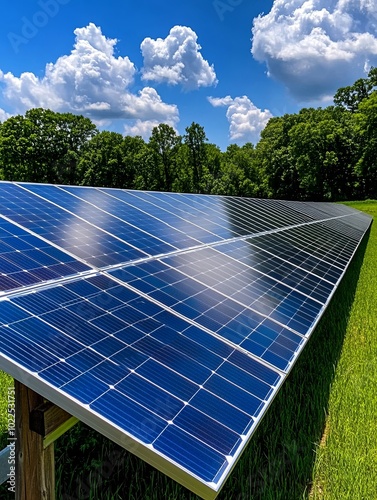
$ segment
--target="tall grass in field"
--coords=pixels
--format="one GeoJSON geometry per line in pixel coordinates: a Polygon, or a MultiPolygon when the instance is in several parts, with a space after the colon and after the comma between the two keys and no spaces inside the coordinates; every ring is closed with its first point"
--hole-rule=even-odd
{"type": "MultiPolygon", "coordinates": [[[[219,500],[297,500],[305,498],[312,500],[377,500],[377,398],[375,388],[377,384],[377,228],[373,228],[364,239],[332,301],[295,366],[260,425],[220,495],[219,500]]],[[[68,500],[84,499],[107,500],[193,500],[198,498],[173,481],[84,425],[79,424],[56,442],[56,465],[57,499],[68,500]]],[[[377,202],[352,203],[352,206],[377,216],[377,202]]],[[[5,415],[0,408],[0,419],[5,415]]]]}
{"type": "MultiPolygon", "coordinates": [[[[341,355],[333,381],[328,404],[328,416],[322,439],[317,452],[313,475],[313,484],[310,496],[311,500],[328,499],[377,500],[377,227],[372,226],[370,236],[353,301],[341,355]]],[[[377,202],[361,202],[349,204],[353,207],[367,212],[377,218],[377,202]]]]}

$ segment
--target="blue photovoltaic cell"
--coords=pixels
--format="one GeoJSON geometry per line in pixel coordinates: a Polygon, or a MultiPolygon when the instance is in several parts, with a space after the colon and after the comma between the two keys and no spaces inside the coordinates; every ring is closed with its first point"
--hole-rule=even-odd
{"type": "Polygon", "coordinates": [[[3,325],[0,329],[0,333],[2,345],[1,351],[3,355],[8,357],[15,363],[20,365],[31,372],[36,373],[59,361],[59,358],[43,347],[25,338],[12,328],[3,325]]]}
{"type": "Polygon", "coordinates": [[[224,471],[228,464],[225,456],[216,451],[212,446],[209,446],[177,427],[173,425],[158,437],[155,444],[155,448],[167,455],[171,455],[171,458],[191,470],[205,481],[211,482],[215,482],[218,476],[224,471]]]}
{"type": "Polygon", "coordinates": [[[135,401],[116,390],[110,390],[94,401],[91,406],[94,410],[99,412],[121,428],[146,444],[152,444],[155,440],[166,428],[166,421],[154,413],[144,407],[135,401]]]}
{"type": "MultiPolygon", "coordinates": [[[[97,189],[95,192],[95,202],[96,206],[109,213],[113,213],[122,220],[138,229],[139,237],[142,236],[141,231],[150,236],[148,241],[156,240],[160,247],[156,246],[157,250],[154,254],[166,252],[179,248],[181,249],[188,248],[199,245],[200,241],[190,236],[179,228],[179,219],[173,212],[165,212],[161,219],[154,206],[149,212],[147,201],[138,205],[138,199],[131,192],[112,189],[97,189]],[[161,245],[165,243],[164,247],[161,245]]],[[[85,188],[69,187],[64,187],[65,190],[89,202],[93,202],[93,192],[85,188]]],[[[151,252],[152,246],[147,249],[151,252]]]]}
{"type": "Polygon", "coordinates": [[[205,408],[209,409],[209,412],[217,422],[221,423],[228,428],[241,435],[246,435],[252,424],[252,422],[249,418],[246,413],[244,413],[224,400],[216,396],[210,392],[203,390],[205,391],[200,391],[192,398],[191,403],[193,407],[198,409],[205,408]]]}
{"type": "MultiPolygon", "coordinates": [[[[355,216],[358,212],[351,208],[345,205],[342,205],[325,202],[307,202],[295,201],[279,200],[278,203],[293,210],[298,214],[305,215],[317,220],[329,219],[335,217],[342,217],[350,215],[355,216]]],[[[363,227],[363,221],[365,224],[364,229],[369,228],[368,219],[370,223],[369,217],[359,212],[362,221],[359,227],[363,227]]]]}
{"type": "MultiPolygon", "coordinates": [[[[178,227],[189,234],[192,230],[192,222],[202,230],[209,231],[222,239],[227,239],[277,228],[296,223],[300,217],[289,209],[283,210],[281,206],[271,200],[268,205],[260,201],[242,198],[233,199],[226,197],[204,197],[200,195],[190,195],[155,193],[131,192],[132,196],[138,200],[138,208],[145,210],[152,210],[165,220],[165,213],[173,212],[176,218],[179,214],[178,227]]],[[[304,216],[305,222],[312,219],[304,216]]],[[[119,197],[125,198],[124,192],[119,197]]],[[[215,241],[206,239],[202,242],[215,241]]]]}
{"type": "Polygon", "coordinates": [[[6,300],[1,301],[0,316],[0,325],[8,325],[8,323],[18,322],[16,321],[22,320],[28,317],[28,314],[24,311],[17,307],[13,304],[6,300]]]}
{"type": "Polygon", "coordinates": [[[288,243],[299,249],[303,249],[312,256],[322,261],[325,265],[334,265],[342,269],[346,266],[357,247],[357,242],[354,241],[339,234],[335,234],[326,228],[317,224],[288,230],[283,232],[277,236],[277,242],[283,241],[288,243]]]}
{"type": "Polygon", "coordinates": [[[253,249],[265,251],[284,261],[304,270],[329,282],[334,286],[342,275],[343,268],[336,263],[332,264],[321,259],[311,254],[309,250],[297,240],[288,238],[284,238],[283,233],[275,234],[272,239],[270,234],[263,237],[252,238],[249,242],[253,249]]]}
{"type": "Polygon", "coordinates": [[[173,310],[257,356],[280,369],[286,370],[303,341],[302,335],[306,333],[318,314],[322,305],[292,290],[285,294],[280,290],[283,286],[276,282],[262,288],[258,280],[266,281],[265,277],[259,273],[253,273],[251,269],[241,264],[236,271],[233,261],[215,251],[207,249],[203,251],[206,257],[200,255],[202,251],[197,251],[174,257],[170,257],[159,263],[154,262],[153,267],[148,263],[113,271],[112,275],[122,280],[173,310]],[[209,290],[206,281],[207,272],[213,272],[209,290]],[[196,263],[203,263],[203,270],[199,270],[196,263]],[[257,300],[264,293],[263,303],[257,300]],[[283,326],[291,327],[296,333],[283,326]],[[151,288],[146,290],[145,283],[151,288]],[[182,268],[185,274],[178,272],[182,268]],[[304,307],[305,300],[309,306],[304,307]],[[174,269],[167,267],[171,265],[174,269]]]}
{"type": "Polygon", "coordinates": [[[144,458],[156,452],[152,462],[201,496],[214,499],[306,342],[345,271],[372,219],[366,215],[341,205],[196,195],[0,182],[0,359],[4,368],[27,384],[30,379],[44,397],[53,401],[144,458]]]}
{"type": "MultiPolygon", "coordinates": [[[[180,202],[180,198],[178,194],[172,194],[173,199],[171,201],[173,205],[164,205],[164,193],[159,193],[160,196],[153,196],[153,194],[140,192],[127,192],[119,190],[101,189],[104,193],[123,202],[130,210],[131,216],[139,217],[150,225],[149,230],[152,231],[158,230],[160,234],[170,234],[170,237],[175,237],[175,244],[181,248],[187,248],[205,243],[212,243],[233,236],[226,226],[217,224],[215,220],[204,224],[202,211],[193,207],[180,202]],[[146,217],[149,213],[153,214],[153,219],[146,217]],[[178,245],[181,237],[183,241],[182,245],[178,245]]],[[[219,205],[219,203],[213,200],[213,204],[219,205]]]]}
{"type": "Polygon", "coordinates": [[[171,420],[184,408],[184,404],[181,400],[158,387],[157,385],[152,384],[142,377],[132,373],[116,385],[117,390],[132,399],[137,400],[139,404],[148,409],[149,409],[165,420],[171,420]],[[160,401],[160,404],[156,405],[156,401],[160,401]]]}
{"type": "Polygon", "coordinates": [[[313,273],[301,268],[297,259],[295,265],[287,261],[282,257],[274,255],[270,250],[266,251],[253,244],[255,240],[239,240],[216,247],[216,250],[229,256],[233,259],[277,280],[296,290],[317,300],[323,304],[325,304],[333,289],[333,283],[322,278],[313,273]]]}
{"type": "Polygon", "coordinates": [[[263,232],[301,223],[307,223],[313,219],[303,214],[298,214],[293,212],[289,209],[282,210],[280,205],[275,200],[267,200],[269,201],[254,199],[225,197],[224,202],[227,213],[231,214],[230,218],[232,225],[240,226],[243,229],[238,231],[240,236],[254,234],[257,232],[263,232]]]}
{"type": "Polygon", "coordinates": [[[124,204],[119,202],[110,204],[111,198],[107,196],[98,190],[92,189],[73,187],[75,188],[61,188],[35,184],[30,186],[25,184],[21,184],[31,191],[75,214],[82,214],[86,221],[98,228],[116,236],[119,240],[131,244],[139,249],[149,255],[154,255],[171,252],[177,249],[173,246],[147,232],[147,228],[141,231],[140,227],[146,227],[143,218],[143,214],[139,212],[131,221],[131,210],[122,210],[124,204]]]}
{"type": "Polygon", "coordinates": [[[201,412],[190,406],[186,406],[179,413],[174,422],[176,426],[189,433],[200,440],[200,441],[213,447],[225,455],[232,455],[236,447],[238,447],[241,443],[241,439],[239,435],[225,426],[201,412]]]}
{"type": "Polygon", "coordinates": [[[40,345],[51,352],[60,359],[70,356],[78,350],[83,348],[84,346],[80,339],[76,339],[66,335],[58,329],[52,329],[47,325],[34,317],[30,317],[22,321],[12,324],[12,329],[24,337],[32,339],[40,345]]]}
{"type": "Polygon", "coordinates": [[[100,267],[122,263],[145,256],[145,252],[137,249],[94,226],[80,217],[85,215],[85,209],[82,214],[73,214],[41,198],[14,184],[2,183],[0,191],[0,212],[13,221],[69,252],[93,266],[100,267]]]}
{"type": "Polygon", "coordinates": [[[357,217],[348,217],[345,219],[333,219],[319,222],[319,227],[324,227],[331,230],[334,234],[338,234],[344,236],[353,240],[357,243],[360,239],[364,233],[365,229],[363,231],[360,221],[357,217]]]}
{"type": "Polygon", "coordinates": [[[34,236],[29,234],[24,230],[0,217],[0,291],[7,291],[52,280],[90,270],[88,266],[42,240],[34,236]]]}

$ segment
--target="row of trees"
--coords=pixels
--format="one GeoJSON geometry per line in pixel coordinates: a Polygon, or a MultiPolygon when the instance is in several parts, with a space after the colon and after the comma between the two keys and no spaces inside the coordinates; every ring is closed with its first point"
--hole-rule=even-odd
{"type": "Polygon", "coordinates": [[[193,122],[180,137],[170,125],[162,124],[155,127],[148,142],[139,137],[123,136],[117,132],[99,131],[88,118],[67,113],[62,114],[39,108],[27,111],[25,115],[11,117],[0,125],[0,175],[3,180],[73,184],[152,190],[229,194],[249,196],[259,195],[259,172],[253,172],[254,147],[250,143],[240,147],[232,144],[224,154],[216,145],[208,143],[204,128],[193,122]]]}
{"type": "Polygon", "coordinates": [[[0,177],[5,180],[88,185],[140,189],[313,200],[334,200],[377,197],[377,69],[372,69],[367,78],[359,80],[352,86],[339,89],[334,98],[335,105],[322,109],[306,108],[297,113],[271,119],[261,135],[261,139],[255,148],[250,142],[240,146],[231,144],[224,153],[214,144],[208,142],[204,129],[198,123],[192,123],[181,137],[168,124],[161,124],[154,128],[148,143],[140,137],[123,136],[117,132],[99,131],[90,119],[68,113],[57,113],[40,108],[27,111],[25,115],[11,117],[0,125],[0,177]]]}
{"type": "Polygon", "coordinates": [[[281,117],[271,119],[261,135],[261,139],[255,148],[255,160],[261,170],[266,194],[273,197],[281,198],[323,200],[339,200],[373,198],[377,198],[377,90],[377,68],[372,68],[367,78],[357,80],[354,85],[339,89],[334,97],[335,105],[322,109],[304,108],[297,114],[288,114],[281,117]]]}

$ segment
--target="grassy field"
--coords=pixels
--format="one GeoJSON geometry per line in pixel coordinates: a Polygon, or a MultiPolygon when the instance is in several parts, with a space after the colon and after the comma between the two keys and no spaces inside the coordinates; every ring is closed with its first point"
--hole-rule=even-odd
{"type": "MultiPolygon", "coordinates": [[[[364,240],[335,296],[305,349],[219,496],[218,500],[323,500],[377,500],[377,494],[377,307],[377,227],[372,227],[371,232],[364,240]]],[[[88,499],[103,500],[193,500],[197,497],[84,425],[79,424],[56,442],[56,464],[57,498],[64,500],[88,499]]],[[[6,391],[0,395],[4,404],[0,409],[0,429],[6,428],[5,399],[9,378],[5,377],[0,384],[6,391]]],[[[377,217],[377,201],[349,204],[377,217]]],[[[0,497],[6,499],[7,495],[0,491],[0,497]]]]}
{"type": "MultiPolygon", "coordinates": [[[[349,318],[341,354],[332,385],[328,403],[326,424],[317,454],[313,474],[314,479],[310,499],[358,499],[373,500],[377,499],[377,327],[377,227],[372,227],[349,318]]],[[[377,202],[350,203],[353,207],[367,212],[377,218],[377,202]]]]}

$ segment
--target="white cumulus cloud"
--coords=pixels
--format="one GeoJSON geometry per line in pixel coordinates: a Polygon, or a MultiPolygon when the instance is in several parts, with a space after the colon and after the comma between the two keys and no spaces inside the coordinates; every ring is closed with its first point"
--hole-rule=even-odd
{"type": "Polygon", "coordinates": [[[256,60],[266,63],[269,75],[284,84],[297,99],[305,101],[325,98],[332,95],[339,87],[351,84],[358,78],[365,76],[365,68],[377,65],[377,0],[275,0],[271,10],[268,14],[259,16],[253,20],[253,31],[252,54],[256,60]]]}
{"type": "Polygon", "coordinates": [[[148,141],[151,135],[153,128],[159,125],[160,122],[153,120],[144,120],[137,119],[133,124],[129,124],[125,125],[124,130],[124,134],[128,136],[140,136],[146,141],[148,141]]]}
{"type": "Polygon", "coordinates": [[[39,77],[29,72],[24,72],[18,77],[10,73],[3,74],[0,70],[0,81],[3,85],[3,100],[14,110],[21,113],[33,107],[43,107],[62,112],[66,111],[87,115],[99,124],[117,118],[151,120],[178,120],[178,110],[176,106],[164,103],[154,88],[144,87],[136,94],[130,90],[137,70],[128,57],[114,56],[114,49],[118,40],[106,38],[99,27],[91,23],[87,26],[75,29],[76,40],[71,53],[58,58],[56,62],[47,64],[44,76],[39,77]]]}
{"type": "Polygon", "coordinates": [[[191,90],[207,86],[216,85],[217,81],[214,66],[209,64],[200,53],[201,47],[197,42],[197,35],[191,28],[183,26],[174,26],[170,31],[169,35],[165,39],[159,38],[155,40],[150,38],[145,38],[141,44],[141,49],[144,60],[144,66],[142,69],[143,79],[157,82],[158,83],[167,83],[173,85],[179,84],[186,90],[191,90]]]}
{"type": "Polygon", "coordinates": [[[222,98],[211,97],[207,98],[214,107],[227,106],[226,116],[229,122],[229,132],[230,140],[243,143],[248,142],[256,143],[259,139],[260,133],[265,127],[269,120],[273,116],[269,110],[262,110],[256,107],[250,99],[246,96],[232,98],[230,95],[222,98]]]}

